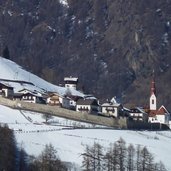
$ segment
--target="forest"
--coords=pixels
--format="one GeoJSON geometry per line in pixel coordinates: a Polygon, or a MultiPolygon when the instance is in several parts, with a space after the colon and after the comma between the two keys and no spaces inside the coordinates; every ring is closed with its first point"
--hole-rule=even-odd
{"type": "Polygon", "coordinates": [[[9,129],[7,125],[2,125],[4,126],[0,126],[0,171],[66,171],[68,170],[64,163],[61,161],[57,155],[57,152],[51,144],[46,145],[44,149],[40,155],[38,157],[32,156],[27,155],[22,146],[23,145],[18,146],[16,142],[16,140],[13,131],[9,129]]]}
{"type": "MultiPolygon", "coordinates": [[[[155,158],[149,151],[146,147],[141,147],[143,146],[137,145],[136,147],[131,144],[127,145],[125,141],[121,138],[114,143],[110,144],[109,147],[104,147],[97,142],[94,142],[93,146],[87,145],[85,147],[84,154],[81,154],[82,159],[82,164],[81,169],[84,171],[167,171],[164,165],[161,161],[155,163],[155,158]]],[[[0,125],[0,171],[67,171],[71,170],[72,164],[67,166],[67,163],[60,160],[56,149],[51,144],[47,144],[41,154],[37,157],[33,156],[29,156],[25,151],[22,146],[22,144],[18,145],[14,135],[13,130],[9,129],[7,125],[0,125]]]]}
{"type": "Polygon", "coordinates": [[[105,148],[98,143],[95,143],[91,146],[86,146],[84,155],[82,153],[83,158],[82,167],[83,167],[83,171],[167,171],[167,170],[164,165],[161,161],[156,163],[155,160],[154,156],[149,151],[146,147],[142,147],[138,144],[136,147],[131,144],[127,146],[125,141],[121,138],[119,140],[112,144],[106,149],[106,146],[105,148]]]}

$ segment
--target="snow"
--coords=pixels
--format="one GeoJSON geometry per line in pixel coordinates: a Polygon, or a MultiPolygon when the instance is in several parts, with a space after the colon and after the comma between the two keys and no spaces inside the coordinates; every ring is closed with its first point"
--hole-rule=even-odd
{"type": "MultiPolygon", "coordinates": [[[[24,147],[24,148],[28,154],[38,156],[44,148],[45,145],[50,143],[58,150],[58,154],[63,161],[73,162],[81,166],[82,159],[81,155],[84,151],[86,144],[91,145],[95,142],[98,142],[102,145],[107,148],[110,143],[114,143],[116,141],[121,137],[126,141],[127,145],[131,143],[135,145],[147,146],[147,147],[154,155],[157,162],[161,160],[166,166],[168,170],[171,170],[171,163],[169,159],[170,158],[171,150],[170,141],[171,143],[171,131],[140,131],[120,130],[116,130],[106,129],[106,127],[101,127],[101,128],[97,125],[88,124],[57,117],[52,117],[46,124],[42,114],[28,111],[16,110],[0,105],[0,124],[8,124],[9,128],[13,129],[15,134],[18,145],[24,147]],[[80,129],[74,129],[77,127],[80,129]]],[[[0,75],[0,82],[6,83],[14,87],[15,93],[22,89],[27,89],[33,91],[35,90],[39,92],[49,91],[53,91],[57,92],[62,95],[66,92],[66,88],[54,85],[38,77],[33,74],[28,72],[14,62],[0,57],[0,66],[1,70],[0,75]],[[1,79],[22,81],[26,81],[34,84],[24,83],[20,83],[9,81],[5,81],[1,79]]],[[[86,96],[78,91],[71,89],[72,94],[75,95],[86,96]]]]}
{"type": "MultiPolygon", "coordinates": [[[[10,82],[10,86],[14,87],[14,91],[16,92],[20,90],[25,88],[32,91],[35,90],[40,91],[38,92],[47,91],[51,91],[59,93],[61,95],[65,94],[66,90],[66,88],[64,87],[57,86],[50,83],[29,72],[25,70],[20,66],[14,62],[1,57],[0,58],[0,66],[1,70],[0,75],[0,79],[15,80],[30,82],[34,84],[34,85],[29,84],[25,84],[10,82]]],[[[80,92],[75,90],[76,89],[71,89],[71,93],[74,95],[84,96],[84,94],[80,92]]],[[[2,81],[0,82],[4,82],[6,81],[2,81]]]]}
{"type": "Polygon", "coordinates": [[[141,131],[119,130],[114,130],[102,128],[98,129],[93,128],[94,125],[78,122],[73,121],[57,117],[53,117],[49,122],[49,124],[44,123],[45,119],[43,119],[42,114],[28,111],[22,111],[16,110],[0,105],[0,124],[8,124],[9,128],[13,129],[19,146],[22,145],[28,154],[38,156],[44,148],[45,145],[50,143],[56,148],[61,159],[68,162],[74,162],[81,166],[82,159],[81,155],[84,151],[86,145],[93,145],[94,142],[97,142],[107,148],[109,144],[115,142],[121,137],[126,141],[127,145],[131,143],[137,145],[146,146],[149,150],[155,156],[156,162],[161,160],[165,165],[168,170],[171,170],[170,156],[171,152],[171,148],[170,144],[171,140],[171,131],[141,131]],[[73,125],[82,126],[92,129],[73,129],[73,125]]]}
{"type": "Polygon", "coordinates": [[[59,1],[63,6],[68,7],[69,7],[67,0],[59,0],[59,1]]]}

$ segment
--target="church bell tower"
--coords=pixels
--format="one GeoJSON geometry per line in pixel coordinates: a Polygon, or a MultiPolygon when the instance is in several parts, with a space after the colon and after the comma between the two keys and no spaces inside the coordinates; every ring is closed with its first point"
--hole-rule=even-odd
{"type": "Polygon", "coordinates": [[[157,104],[156,91],[155,83],[154,74],[151,82],[151,90],[150,103],[150,110],[156,110],[157,108],[157,104]]]}

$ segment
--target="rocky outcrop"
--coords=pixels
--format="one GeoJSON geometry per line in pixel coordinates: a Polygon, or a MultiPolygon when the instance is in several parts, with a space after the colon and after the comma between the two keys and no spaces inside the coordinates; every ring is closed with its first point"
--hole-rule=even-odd
{"type": "Polygon", "coordinates": [[[84,90],[88,93],[92,93],[104,100],[113,96],[119,97],[122,102],[131,104],[144,105],[148,104],[151,76],[152,71],[155,70],[158,93],[158,103],[167,105],[171,108],[170,101],[171,70],[170,66],[171,62],[170,55],[171,55],[170,44],[171,1],[159,1],[151,0],[128,1],[122,0],[68,0],[68,5],[64,5],[57,1],[40,0],[34,1],[8,1],[2,0],[0,3],[0,50],[1,54],[5,54],[13,60],[47,80],[57,84],[62,83],[64,76],[78,76],[80,83],[79,88],[84,90]]]}

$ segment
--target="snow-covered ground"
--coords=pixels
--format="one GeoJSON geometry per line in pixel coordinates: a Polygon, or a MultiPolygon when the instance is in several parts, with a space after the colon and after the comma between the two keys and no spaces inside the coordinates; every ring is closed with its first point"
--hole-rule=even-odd
{"type": "MultiPolygon", "coordinates": [[[[104,129],[106,128],[104,127],[100,129],[95,129],[99,126],[97,125],[88,124],[69,120],[63,118],[55,117],[49,120],[49,124],[44,124],[45,120],[42,116],[44,114],[16,110],[0,105],[0,124],[8,124],[9,128],[13,129],[19,146],[23,146],[27,153],[31,155],[39,155],[45,146],[47,144],[52,143],[54,147],[58,150],[58,154],[63,161],[74,162],[79,165],[81,165],[82,158],[81,155],[84,151],[86,144],[92,145],[95,141],[98,142],[105,147],[108,147],[110,143],[117,141],[121,136],[127,143],[127,144],[131,143],[135,145],[139,144],[143,146],[147,146],[149,150],[153,153],[157,162],[161,160],[166,166],[168,170],[171,170],[170,153],[171,155],[171,131],[159,131],[161,132],[141,131],[117,130],[104,129]],[[80,127],[80,129],[72,129],[76,127],[80,127]],[[85,127],[90,129],[82,129],[85,127]]],[[[35,85],[27,84],[23,84],[11,82],[8,82],[8,84],[14,87],[15,92],[24,88],[31,90],[44,91],[54,91],[60,94],[64,94],[67,88],[56,86],[24,70],[22,67],[11,61],[0,57],[0,79],[4,79],[24,81],[30,82],[35,85]]],[[[85,95],[75,90],[71,90],[73,95],[78,95],[83,96],[85,95]]]]}
{"type": "Polygon", "coordinates": [[[48,125],[44,123],[45,120],[40,113],[36,113],[32,112],[15,110],[4,106],[0,106],[0,123],[7,123],[10,128],[14,130],[17,141],[19,146],[22,145],[28,154],[33,155],[39,155],[45,146],[45,145],[51,143],[58,150],[58,154],[63,161],[74,162],[79,165],[81,165],[82,158],[81,155],[84,151],[86,144],[92,145],[94,142],[98,142],[105,147],[108,147],[110,143],[117,141],[121,137],[126,141],[127,145],[131,143],[135,145],[147,146],[147,147],[153,154],[155,156],[156,162],[161,161],[165,164],[167,169],[171,171],[171,164],[170,160],[171,148],[170,144],[171,142],[171,131],[136,131],[122,130],[98,129],[72,129],[73,126],[94,127],[94,125],[77,122],[57,117],[54,117],[48,122],[53,123],[48,125]]]}
{"type": "MultiPolygon", "coordinates": [[[[1,70],[0,75],[0,79],[15,80],[20,81],[24,81],[33,83],[34,85],[27,84],[23,84],[11,82],[5,82],[8,84],[13,87],[14,87],[14,91],[16,92],[24,88],[31,90],[36,90],[40,92],[45,91],[52,91],[57,92],[62,95],[65,94],[66,90],[66,88],[64,87],[57,86],[50,83],[31,73],[25,70],[20,66],[14,62],[1,57],[0,58],[0,68],[1,70]]],[[[80,92],[73,89],[71,89],[72,94],[75,95],[84,96],[84,94],[80,92]]],[[[5,81],[0,81],[3,82],[5,81]]]]}

